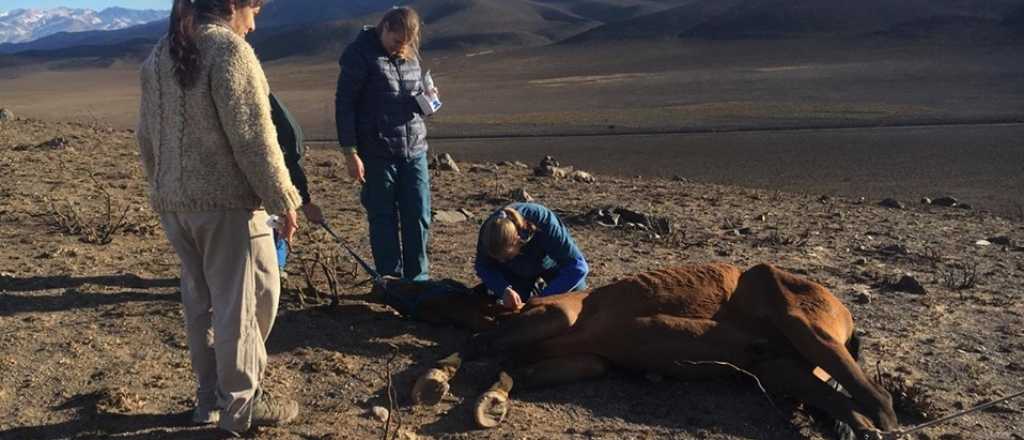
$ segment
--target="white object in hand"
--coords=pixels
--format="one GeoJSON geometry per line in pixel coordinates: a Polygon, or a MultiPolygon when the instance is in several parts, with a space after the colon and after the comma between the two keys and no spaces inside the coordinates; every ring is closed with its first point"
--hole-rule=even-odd
{"type": "Polygon", "coordinates": [[[434,92],[435,88],[429,69],[424,73],[422,82],[424,91],[416,96],[416,101],[424,115],[427,116],[434,114],[441,108],[442,103],[438,96],[434,92]]]}
{"type": "Polygon", "coordinates": [[[277,215],[270,215],[267,221],[267,225],[273,229],[280,230],[283,225],[281,218],[277,215]]]}

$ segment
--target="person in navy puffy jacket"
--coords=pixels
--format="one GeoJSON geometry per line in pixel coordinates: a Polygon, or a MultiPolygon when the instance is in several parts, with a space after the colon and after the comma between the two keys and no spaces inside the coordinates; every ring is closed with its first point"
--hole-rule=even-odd
{"type": "Polygon", "coordinates": [[[379,273],[414,281],[429,280],[428,242],[431,219],[430,192],[430,178],[427,159],[427,133],[422,110],[417,103],[416,95],[425,93],[419,57],[421,21],[417,13],[409,7],[399,7],[386,12],[376,27],[366,27],[346,48],[341,57],[336,96],[336,125],[349,176],[362,185],[360,199],[367,212],[370,243],[376,269],[379,273]]]}

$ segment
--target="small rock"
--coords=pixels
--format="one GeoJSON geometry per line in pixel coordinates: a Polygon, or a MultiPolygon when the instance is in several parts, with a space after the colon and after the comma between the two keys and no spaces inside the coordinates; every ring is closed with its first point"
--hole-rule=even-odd
{"type": "Polygon", "coordinates": [[[919,281],[909,275],[904,275],[891,287],[895,290],[914,294],[923,295],[927,293],[927,291],[919,281]]]}
{"type": "Polygon", "coordinates": [[[534,170],[534,175],[544,177],[564,178],[569,176],[572,171],[572,167],[540,166],[534,170]]]}
{"type": "Polygon", "coordinates": [[[878,203],[880,206],[889,208],[898,209],[903,209],[905,208],[904,204],[892,198],[887,198],[878,203]]]}
{"type": "Polygon", "coordinates": [[[688,183],[690,182],[690,180],[686,178],[679,175],[674,175],[676,176],[673,176],[672,180],[677,182],[688,183]]]}
{"type": "Polygon", "coordinates": [[[934,205],[948,207],[953,207],[958,205],[958,201],[955,198],[947,196],[943,196],[932,200],[931,204],[934,205]]]}
{"type": "Polygon", "coordinates": [[[15,120],[15,116],[13,112],[8,109],[4,108],[0,110],[0,122],[15,120]]]}
{"type": "Polygon", "coordinates": [[[821,195],[818,199],[819,202],[822,203],[827,203],[831,201],[832,199],[832,197],[828,195],[821,195]]]}
{"type": "Polygon", "coordinates": [[[855,294],[854,301],[859,304],[871,304],[872,298],[870,292],[866,291],[862,291],[855,294]]]}
{"type": "Polygon", "coordinates": [[[863,257],[858,257],[854,262],[854,264],[859,265],[864,265],[868,264],[869,260],[867,258],[863,257]]]}
{"type": "Polygon", "coordinates": [[[982,239],[984,240],[979,240],[975,242],[976,245],[981,246],[990,246],[992,243],[987,240],[982,239]]]}
{"type": "Polygon", "coordinates": [[[932,200],[928,197],[922,197],[921,199],[921,203],[924,204],[928,205],[932,204],[932,200]]]}
{"type": "Polygon", "coordinates": [[[1011,245],[1011,239],[1006,236],[995,236],[987,239],[991,243],[999,245],[1011,245]]]}
{"type": "Polygon", "coordinates": [[[582,171],[577,170],[571,173],[569,177],[574,180],[579,182],[586,183],[596,183],[596,178],[592,174],[582,171]]]}
{"type": "Polygon", "coordinates": [[[860,304],[869,304],[872,299],[871,295],[870,290],[867,286],[861,285],[855,285],[851,294],[854,302],[860,304]]]}
{"type": "Polygon", "coordinates": [[[461,211],[449,210],[437,210],[432,213],[432,218],[434,222],[445,224],[457,223],[469,220],[471,218],[461,211]]]}
{"type": "Polygon", "coordinates": [[[503,161],[496,164],[499,166],[506,166],[518,168],[528,169],[529,165],[520,161],[503,161]]]}
{"type": "Polygon", "coordinates": [[[490,173],[496,171],[496,166],[491,165],[479,164],[473,164],[469,166],[468,172],[473,173],[490,173]]]}
{"type": "Polygon", "coordinates": [[[638,230],[645,231],[650,229],[647,225],[640,223],[628,222],[623,225],[628,229],[638,230]]]}
{"type": "Polygon", "coordinates": [[[57,150],[66,148],[70,142],[64,136],[59,136],[37,145],[36,148],[45,149],[52,149],[57,150]]]}
{"type": "Polygon", "coordinates": [[[390,414],[389,410],[383,407],[379,406],[374,406],[371,410],[372,416],[376,418],[382,422],[386,422],[390,414]]]}
{"type": "Polygon", "coordinates": [[[446,153],[439,155],[435,155],[432,164],[432,168],[443,171],[453,171],[457,173],[461,172],[455,161],[450,154],[446,153]]]}
{"type": "Polygon", "coordinates": [[[508,193],[507,198],[508,198],[516,202],[531,202],[535,199],[523,188],[519,188],[513,190],[508,193]]]}
{"type": "Polygon", "coordinates": [[[540,161],[539,166],[540,168],[549,167],[559,167],[560,165],[556,159],[551,156],[546,156],[540,161]]]}
{"type": "Polygon", "coordinates": [[[468,210],[464,208],[460,208],[458,211],[464,215],[465,215],[467,219],[473,219],[474,217],[473,213],[468,210]]]}
{"type": "Polygon", "coordinates": [[[879,249],[878,251],[883,254],[892,255],[905,255],[909,253],[909,250],[904,246],[900,244],[890,244],[879,249]]]}

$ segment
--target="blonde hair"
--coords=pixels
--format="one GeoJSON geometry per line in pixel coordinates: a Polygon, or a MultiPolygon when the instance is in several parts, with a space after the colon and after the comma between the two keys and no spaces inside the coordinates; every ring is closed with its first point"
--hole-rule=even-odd
{"type": "Polygon", "coordinates": [[[421,21],[417,12],[409,7],[394,7],[383,16],[378,24],[377,29],[378,34],[382,34],[385,30],[402,33],[405,37],[408,43],[400,50],[399,57],[405,59],[419,59],[419,55],[421,39],[421,21]]]}
{"type": "Polygon", "coordinates": [[[537,227],[528,221],[515,209],[510,206],[506,206],[495,215],[489,218],[484,224],[481,231],[481,241],[488,255],[493,258],[500,259],[509,255],[516,245],[524,244],[530,240],[537,227]]]}

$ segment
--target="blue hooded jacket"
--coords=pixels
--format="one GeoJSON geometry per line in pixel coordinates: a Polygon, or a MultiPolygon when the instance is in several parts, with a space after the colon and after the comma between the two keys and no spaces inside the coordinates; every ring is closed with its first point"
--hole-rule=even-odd
{"type": "Polygon", "coordinates": [[[341,68],[337,84],[335,107],[337,131],[340,145],[344,147],[357,147],[360,156],[390,159],[419,157],[427,152],[426,127],[415,96],[423,91],[421,70],[418,59],[403,59],[390,56],[384,48],[374,27],[365,27],[353,42],[346,47],[339,61],[341,68]]]}
{"type": "MultiPolygon", "coordinates": [[[[510,284],[503,271],[520,278],[536,278],[543,272],[553,269],[557,270],[557,275],[539,295],[544,296],[568,292],[587,277],[589,268],[584,256],[571,236],[568,230],[558,217],[546,207],[535,203],[514,203],[509,206],[516,210],[528,221],[537,227],[532,239],[522,247],[518,255],[506,262],[501,262],[488,255],[482,241],[478,238],[475,268],[478,275],[493,295],[501,295],[510,284]]],[[[491,217],[497,216],[501,209],[493,213],[491,217]]],[[[520,291],[521,295],[530,293],[520,291]]]]}

